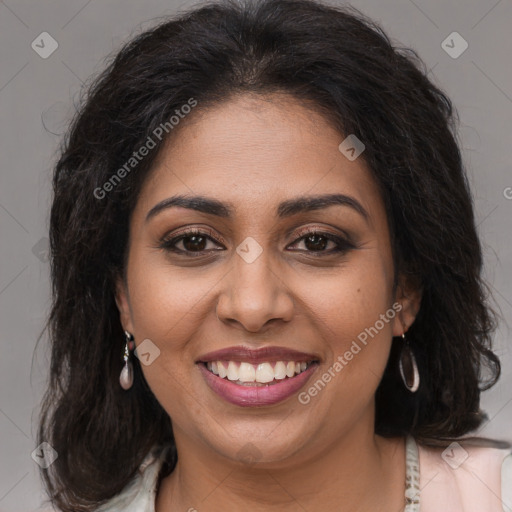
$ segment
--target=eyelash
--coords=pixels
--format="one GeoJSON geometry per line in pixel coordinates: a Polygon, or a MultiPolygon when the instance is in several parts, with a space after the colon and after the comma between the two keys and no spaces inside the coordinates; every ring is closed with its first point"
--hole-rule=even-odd
{"type": "MultiPolygon", "coordinates": [[[[207,252],[213,250],[193,251],[178,249],[174,246],[182,240],[194,236],[202,236],[216,243],[221,244],[210,231],[204,231],[196,229],[191,229],[181,233],[176,236],[169,238],[164,237],[161,241],[159,248],[189,257],[198,257],[202,256],[207,252]]],[[[306,252],[310,253],[316,257],[320,257],[323,255],[328,255],[344,253],[351,249],[355,248],[354,244],[345,239],[327,232],[324,232],[314,228],[309,228],[298,233],[298,237],[292,245],[311,236],[317,235],[335,243],[337,248],[326,251],[310,251],[299,250],[299,252],[306,252]]]]}

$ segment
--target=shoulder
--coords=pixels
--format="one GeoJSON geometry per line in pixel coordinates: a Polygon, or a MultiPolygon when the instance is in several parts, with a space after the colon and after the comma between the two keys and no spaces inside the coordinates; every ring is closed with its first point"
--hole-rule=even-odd
{"type": "Polygon", "coordinates": [[[154,507],[158,481],[158,477],[167,452],[169,447],[167,446],[155,445],[146,456],[132,479],[126,487],[118,494],[95,510],[95,512],[154,512],[154,507]]]}
{"type": "Polygon", "coordinates": [[[486,510],[492,512],[512,511],[512,452],[510,447],[498,447],[480,440],[461,439],[445,448],[434,448],[418,444],[418,448],[422,512],[446,512],[451,511],[469,512],[486,510]]]}

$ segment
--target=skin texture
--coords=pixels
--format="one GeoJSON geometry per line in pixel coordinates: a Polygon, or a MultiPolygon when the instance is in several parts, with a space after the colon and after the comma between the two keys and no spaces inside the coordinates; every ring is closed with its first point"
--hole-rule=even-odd
{"type": "MultiPolygon", "coordinates": [[[[344,137],[321,116],[288,97],[240,95],[184,121],[162,152],[142,189],[131,219],[126,279],[118,282],[116,298],[123,328],[133,333],[137,345],[147,337],[160,349],[160,356],[150,365],[142,367],[150,388],[172,419],[179,459],[174,472],[163,480],[156,500],[156,512],[195,508],[201,511],[242,510],[251,511],[342,510],[403,511],[405,485],[404,438],[386,439],[374,434],[374,395],[387,362],[392,336],[400,336],[412,324],[420,303],[420,293],[401,285],[393,296],[393,263],[386,212],[377,186],[361,157],[351,162],[337,149],[344,137]],[[254,408],[233,406],[210,390],[194,361],[203,353],[236,345],[251,347],[282,346],[317,355],[321,363],[303,390],[316,381],[351,345],[358,335],[377,321],[397,301],[403,308],[306,406],[298,402],[296,394],[275,405],[254,408]],[[277,204],[289,198],[337,192],[354,197],[368,213],[367,220],[351,207],[335,205],[281,219],[276,216],[277,204]],[[145,221],[152,206],[175,194],[204,195],[231,204],[236,214],[227,219],[179,207],[170,208],[145,221]],[[219,240],[208,240],[202,256],[194,258],[159,248],[162,239],[177,236],[184,227],[194,227],[219,240]],[[327,254],[336,244],[327,240],[325,249],[304,241],[310,231],[309,227],[344,238],[348,234],[355,247],[339,253],[327,254]],[[254,262],[248,264],[235,250],[250,235],[264,250],[254,262]],[[256,464],[243,462],[248,449],[256,452],[256,464]]],[[[176,244],[181,249],[198,247],[189,241],[176,244]]]]}

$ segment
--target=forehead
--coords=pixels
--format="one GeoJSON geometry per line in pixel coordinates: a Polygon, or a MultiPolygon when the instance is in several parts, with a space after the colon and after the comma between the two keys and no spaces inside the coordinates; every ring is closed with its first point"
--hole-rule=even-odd
{"type": "Polygon", "coordinates": [[[146,214],[157,203],[175,194],[212,196],[232,206],[233,211],[239,213],[276,213],[275,205],[289,198],[300,196],[339,193],[355,196],[371,214],[383,215],[383,204],[376,184],[362,157],[350,162],[337,148],[346,137],[333,127],[321,114],[290,97],[282,96],[263,97],[246,95],[237,97],[201,112],[199,103],[196,111],[182,121],[180,126],[162,149],[152,170],[144,182],[136,209],[136,215],[146,214]]]}

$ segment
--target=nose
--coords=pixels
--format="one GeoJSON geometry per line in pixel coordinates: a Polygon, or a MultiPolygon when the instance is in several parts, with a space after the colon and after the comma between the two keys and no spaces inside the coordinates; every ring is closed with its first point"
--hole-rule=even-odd
{"type": "Polygon", "coordinates": [[[222,281],[224,287],[217,304],[216,311],[219,320],[250,332],[260,332],[266,330],[268,325],[278,322],[290,322],[294,312],[294,304],[290,283],[285,282],[282,275],[276,265],[272,266],[272,258],[268,256],[269,250],[264,251],[256,260],[249,263],[236,253],[233,256],[233,264],[231,270],[222,281]]]}

